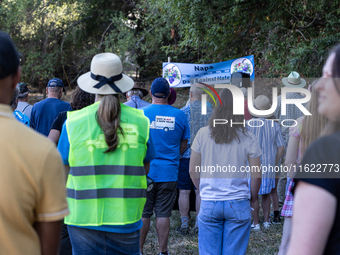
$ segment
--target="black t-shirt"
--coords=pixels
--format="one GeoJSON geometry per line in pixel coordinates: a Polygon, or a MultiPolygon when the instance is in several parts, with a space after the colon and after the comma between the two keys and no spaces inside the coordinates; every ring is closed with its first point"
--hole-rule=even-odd
{"type": "MultiPolygon", "coordinates": [[[[336,197],[337,201],[335,220],[332,227],[330,235],[327,242],[324,254],[340,254],[340,173],[339,169],[340,163],[340,132],[320,138],[313,143],[311,145],[306,152],[301,164],[302,167],[306,166],[309,170],[309,174],[305,172],[304,173],[298,172],[296,176],[295,182],[304,181],[304,182],[318,186],[328,191],[336,197]],[[313,167],[315,164],[314,171],[320,168],[321,173],[310,172],[313,167]],[[318,178],[310,178],[314,176],[318,178]],[[334,178],[326,178],[330,176],[334,178]]],[[[319,216],[323,218],[323,215],[319,216]]]]}
{"type": "Polygon", "coordinates": [[[65,111],[60,113],[59,113],[57,117],[55,119],[52,124],[51,129],[53,129],[57,130],[61,132],[62,131],[62,127],[67,118],[67,111],[65,111]]]}

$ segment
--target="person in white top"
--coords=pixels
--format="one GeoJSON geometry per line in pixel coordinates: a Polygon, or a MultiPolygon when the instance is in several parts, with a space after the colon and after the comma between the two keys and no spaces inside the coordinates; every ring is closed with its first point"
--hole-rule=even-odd
{"type": "Polygon", "coordinates": [[[29,93],[31,92],[27,85],[27,84],[22,82],[22,83],[17,84],[17,87],[19,91],[18,100],[18,104],[16,109],[15,110],[22,112],[22,113],[27,115],[30,118],[31,113],[32,109],[33,106],[27,103],[29,93]]]}
{"type": "Polygon", "coordinates": [[[201,128],[197,134],[191,148],[191,154],[189,170],[195,186],[199,190],[201,198],[201,205],[198,217],[198,242],[200,254],[245,254],[247,249],[250,234],[251,210],[251,205],[255,204],[261,183],[261,179],[262,175],[260,165],[260,156],[262,153],[259,143],[255,136],[245,128],[242,124],[244,117],[239,115],[233,115],[233,96],[229,89],[223,89],[220,93],[222,104],[218,102],[209,121],[209,126],[201,128]],[[248,170],[252,168],[250,188],[247,179],[247,159],[249,162],[248,170]],[[219,120],[221,124],[216,124],[215,120],[219,120]],[[229,123],[221,122],[220,120],[227,120],[229,123]]]}

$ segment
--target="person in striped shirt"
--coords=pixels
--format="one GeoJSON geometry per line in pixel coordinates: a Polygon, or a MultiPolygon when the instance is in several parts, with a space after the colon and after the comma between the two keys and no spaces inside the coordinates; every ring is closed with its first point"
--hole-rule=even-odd
{"type": "MultiPolygon", "coordinates": [[[[262,181],[260,189],[258,194],[262,196],[262,205],[264,217],[264,221],[263,225],[266,229],[270,227],[271,224],[269,219],[271,198],[270,199],[270,194],[273,188],[275,188],[275,173],[274,168],[278,163],[284,152],[285,143],[279,124],[273,120],[269,120],[274,116],[258,117],[253,115],[253,118],[247,122],[247,129],[256,136],[258,140],[263,153],[261,154],[262,181]]],[[[267,110],[271,108],[271,106],[269,98],[263,95],[259,95],[254,101],[255,108],[262,110],[267,110]]],[[[256,231],[260,230],[259,219],[259,204],[258,203],[254,205],[252,230],[256,231]]]]}

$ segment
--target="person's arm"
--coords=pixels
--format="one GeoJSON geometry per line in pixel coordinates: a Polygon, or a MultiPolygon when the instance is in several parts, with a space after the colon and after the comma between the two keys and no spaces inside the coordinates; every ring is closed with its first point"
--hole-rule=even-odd
{"type": "Polygon", "coordinates": [[[186,150],[188,145],[187,146],[188,142],[188,139],[183,139],[185,140],[181,140],[180,147],[180,153],[182,153],[186,150]]]}
{"type": "Polygon", "coordinates": [[[30,127],[35,130],[35,110],[33,106],[31,113],[30,120],[30,127]]]}
{"type": "Polygon", "coordinates": [[[35,212],[35,217],[33,225],[40,239],[41,253],[44,255],[57,254],[60,237],[61,225],[62,221],[69,213],[66,197],[65,178],[63,170],[64,170],[61,158],[59,153],[54,146],[49,144],[49,148],[46,148],[46,157],[43,152],[41,156],[41,161],[45,162],[41,169],[37,168],[37,172],[41,174],[37,188],[36,202],[34,210],[35,212]]]}
{"type": "Polygon", "coordinates": [[[145,174],[148,175],[150,168],[150,162],[144,162],[145,174]]]}
{"type": "Polygon", "coordinates": [[[301,181],[299,181],[295,189],[294,198],[294,209],[292,229],[290,243],[287,255],[318,255],[323,254],[326,244],[329,235],[335,218],[337,202],[336,198],[333,194],[321,187],[301,181]]]}
{"type": "Polygon", "coordinates": [[[278,147],[276,157],[275,164],[276,166],[279,162],[284,153],[285,149],[284,146],[280,146],[282,147],[278,147]]]}
{"type": "Polygon", "coordinates": [[[61,228],[62,224],[62,220],[58,221],[50,222],[36,222],[34,223],[34,227],[39,237],[41,249],[41,254],[44,255],[53,255],[57,254],[59,244],[61,228]]]}
{"type": "Polygon", "coordinates": [[[62,130],[57,148],[60,153],[61,156],[64,164],[65,166],[69,166],[68,157],[69,157],[70,143],[69,143],[67,131],[66,126],[66,121],[63,125],[62,130]]]}
{"type": "Polygon", "coordinates": [[[291,170],[289,173],[289,177],[292,178],[294,177],[294,173],[295,173],[294,169],[296,166],[296,161],[298,156],[299,138],[299,137],[290,136],[288,144],[285,162],[285,166],[286,166],[291,170]]]}
{"type": "Polygon", "coordinates": [[[143,161],[144,165],[144,167],[146,175],[148,175],[150,168],[150,162],[154,159],[155,159],[157,155],[156,156],[156,151],[153,143],[152,138],[150,135],[149,138],[147,142],[147,150],[146,155],[143,161]]]}
{"type": "Polygon", "coordinates": [[[192,150],[191,151],[191,155],[190,159],[189,170],[190,176],[197,190],[199,191],[200,179],[200,174],[199,172],[195,172],[196,166],[201,166],[201,154],[196,152],[192,150]]]}
{"type": "Polygon", "coordinates": [[[251,195],[251,200],[250,198],[251,204],[252,204],[256,202],[258,198],[258,193],[261,185],[262,179],[262,174],[260,157],[254,158],[248,157],[248,159],[249,165],[251,170],[252,168],[251,177],[250,187],[251,195]]]}
{"type": "Polygon", "coordinates": [[[51,129],[49,133],[48,138],[49,139],[54,143],[55,143],[57,147],[58,143],[60,136],[60,131],[55,129],[51,129]]]}

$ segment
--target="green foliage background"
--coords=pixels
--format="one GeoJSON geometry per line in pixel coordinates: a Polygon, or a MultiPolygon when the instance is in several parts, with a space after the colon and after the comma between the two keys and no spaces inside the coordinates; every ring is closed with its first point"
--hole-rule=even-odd
{"type": "Polygon", "coordinates": [[[161,65],[170,56],[172,61],[191,63],[207,63],[223,61],[251,54],[255,55],[256,76],[277,77],[287,75],[290,71],[295,70],[305,77],[317,77],[321,75],[321,70],[330,48],[339,43],[340,37],[339,2],[327,0],[304,1],[280,0],[223,0],[118,0],[109,1],[103,0],[0,0],[0,29],[9,32],[23,56],[23,81],[36,84],[41,76],[46,83],[53,75],[65,79],[65,72],[71,83],[75,85],[77,77],[89,69],[92,56],[97,53],[108,51],[118,54],[124,63],[126,70],[139,68],[139,79],[160,75],[161,65]],[[264,72],[259,72],[264,65],[268,67],[264,72]]]}

